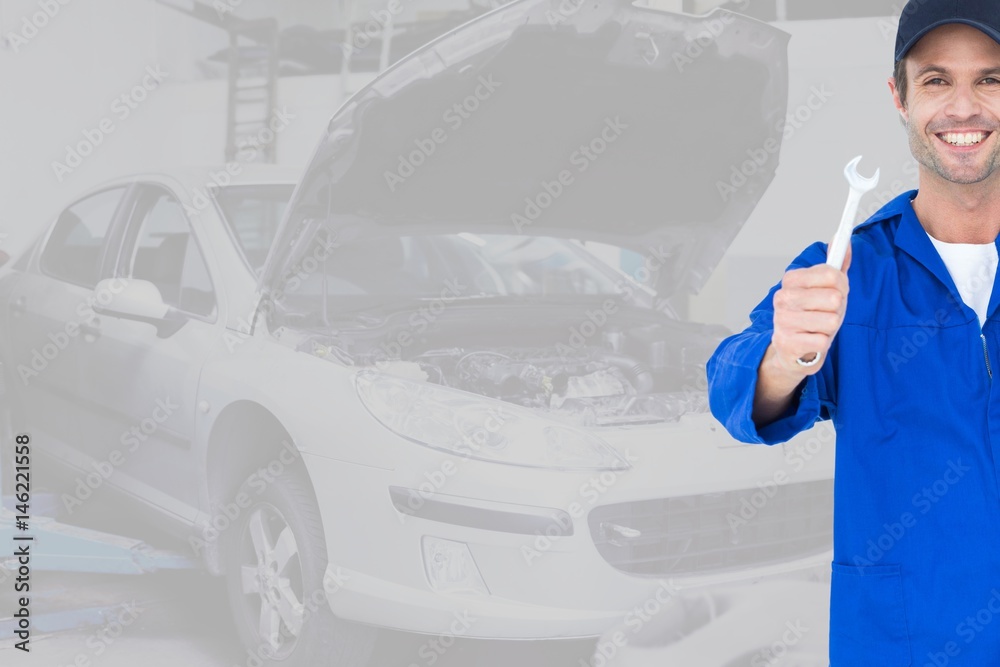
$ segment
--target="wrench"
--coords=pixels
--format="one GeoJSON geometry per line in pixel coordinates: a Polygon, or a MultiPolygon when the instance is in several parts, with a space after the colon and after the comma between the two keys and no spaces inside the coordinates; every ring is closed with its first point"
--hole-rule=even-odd
{"type": "MultiPolygon", "coordinates": [[[[829,247],[826,264],[840,270],[843,265],[850,242],[862,197],[877,186],[880,178],[880,168],[876,172],[872,178],[863,178],[856,169],[863,156],[858,156],[845,167],[844,174],[850,186],[850,191],[840,224],[832,242],[829,247]]],[[[819,363],[822,355],[814,352],[812,359],[808,360],[804,357],[797,359],[798,364],[805,367],[812,367],[819,363]]]]}
{"type": "Polygon", "coordinates": [[[874,189],[878,184],[880,176],[880,168],[872,178],[864,178],[857,172],[857,167],[863,156],[858,156],[845,167],[844,174],[851,188],[838,230],[828,251],[828,258],[826,263],[834,268],[841,269],[847,252],[861,200],[864,195],[874,189]]]}

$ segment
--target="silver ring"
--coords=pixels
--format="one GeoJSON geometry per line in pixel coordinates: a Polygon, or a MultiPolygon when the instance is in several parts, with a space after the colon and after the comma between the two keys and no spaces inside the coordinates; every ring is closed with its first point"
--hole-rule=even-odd
{"type": "Polygon", "coordinates": [[[822,353],[816,352],[814,358],[810,361],[804,361],[802,357],[795,360],[800,366],[805,367],[813,367],[817,365],[820,361],[822,357],[822,353]]]}

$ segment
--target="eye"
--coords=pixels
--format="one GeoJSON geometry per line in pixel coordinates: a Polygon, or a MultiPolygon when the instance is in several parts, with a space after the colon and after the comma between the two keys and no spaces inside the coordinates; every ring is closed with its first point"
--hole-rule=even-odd
{"type": "Polygon", "coordinates": [[[942,78],[936,77],[925,81],[924,85],[931,86],[946,85],[947,82],[942,78]]]}
{"type": "Polygon", "coordinates": [[[992,86],[996,85],[1000,85],[1000,79],[993,77],[988,77],[982,81],[984,82],[982,83],[992,86]]]}

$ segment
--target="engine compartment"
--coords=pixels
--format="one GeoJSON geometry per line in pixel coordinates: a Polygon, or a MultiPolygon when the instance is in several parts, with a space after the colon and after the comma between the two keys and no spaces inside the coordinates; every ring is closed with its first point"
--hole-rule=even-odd
{"type": "Polygon", "coordinates": [[[662,313],[646,311],[637,317],[605,318],[602,325],[583,326],[579,314],[552,312],[532,328],[514,327],[509,323],[529,321],[527,317],[469,317],[460,323],[439,321],[415,336],[405,323],[414,321],[403,314],[387,317],[380,326],[337,330],[328,334],[308,334],[298,341],[298,349],[351,366],[369,368],[419,381],[425,381],[539,410],[578,425],[590,427],[670,422],[680,419],[684,414],[708,412],[705,363],[720,341],[730,333],[724,328],[675,320],[662,313]]]}

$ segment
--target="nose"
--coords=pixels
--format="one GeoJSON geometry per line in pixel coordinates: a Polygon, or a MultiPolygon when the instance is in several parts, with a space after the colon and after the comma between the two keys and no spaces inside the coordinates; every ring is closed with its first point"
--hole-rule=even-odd
{"type": "Polygon", "coordinates": [[[972,85],[956,85],[945,111],[949,117],[960,119],[968,119],[979,115],[982,111],[981,102],[979,98],[974,84],[972,85]]]}

